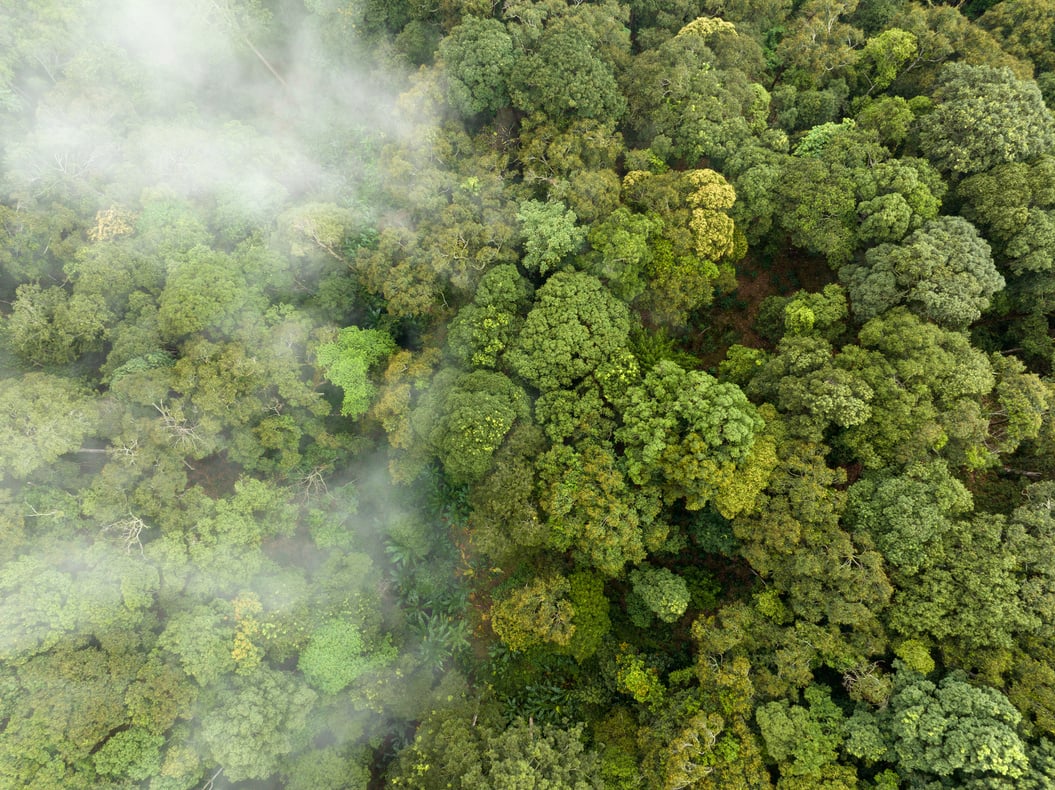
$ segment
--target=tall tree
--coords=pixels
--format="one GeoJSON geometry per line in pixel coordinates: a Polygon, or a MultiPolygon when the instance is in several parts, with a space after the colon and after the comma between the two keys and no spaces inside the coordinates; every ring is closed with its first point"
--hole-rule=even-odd
{"type": "Polygon", "coordinates": [[[1003,288],[1004,280],[997,270],[988,245],[969,222],[958,217],[943,217],[929,222],[898,245],[882,244],[867,251],[864,264],[847,266],[840,270],[840,276],[847,285],[855,315],[863,322],[898,304],[905,304],[915,313],[947,328],[962,330],[979,318],[988,307],[993,296],[1003,288]]]}
{"type": "Polygon", "coordinates": [[[535,303],[528,315],[523,329],[514,346],[507,354],[507,360],[514,372],[542,391],[570,387],[592,372],[605,361],[614,358],[627,344],[630,326],[628,309],[593,276],[577,272],[557,272],[538,290],[535,303]]]}
{"type": "Polygon", "coordinates": [[[1019,79],[1009,69],[953,63],[943,69],[933,93],[935,109],[918,120],[920,147],[940,170],[956,175],[979,173],[1003,163],[1032,160],[1055,149],[1055,124],[1035,82],[1019,79]]]}
{"type": "MultiPolygon", "coordinates": [[[[624,444],[629,478],[639,485],[655,484],[660,486],[668,503],[682,498],[689,509],[698,509],[714,498],[721,505],[724,485],[728,477],[748,466],[756,435],[762,429],[764,422],[739,388],[728,382],[719,382],[701,371],[685,371],[672,361],[658,363],[644,378],[643,382],[630,388],[627,405],[623,411],[623,425],[616,433],[616,439],[624,444]]],[[[750,485],[764,485],[764,473],[750,485]]]]}

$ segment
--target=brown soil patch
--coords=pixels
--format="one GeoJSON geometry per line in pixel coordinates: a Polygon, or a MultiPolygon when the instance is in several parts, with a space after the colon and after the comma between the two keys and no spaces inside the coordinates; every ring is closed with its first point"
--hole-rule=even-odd
{"type": "Polygon", "coordinates": [[[729,346],[735,343],[756,348],[766,348],[768,343],[753,330],[760,307],[765,298],[772,295],[790,296],[802,289],[812,292],[822,290],[824,286],[836,281],[836,277],[823,258],[810,255],[794,249],[785,249],[777,256],[771,257],[751,253],[737,265],[737,290],[727,294],[718,294],[706,315],[709,326],[694,329],[689,339],[689,347],[701,360],[707,369],[715,368],[724,357],[729,346]]]}

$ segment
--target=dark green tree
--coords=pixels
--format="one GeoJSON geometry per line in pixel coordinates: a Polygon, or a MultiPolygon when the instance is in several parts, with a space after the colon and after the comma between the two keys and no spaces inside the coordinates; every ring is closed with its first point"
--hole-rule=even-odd
{"type": "Polygon", "coordinates": [[[1055,146],[1055,124],[1035,82],[1019,79],[1007,68],[952,63],[944,67],[933,92],[935,109],[918,120],[918,130],[921,148],[940,170],[954,175],[980,173],[1004,163],[1030,160],[1052,151],[1055,146]]]}
{"type": "Polygon", "coordinates": [[[485,19],[469,16],[440,42],[438,51],[442,62],[448,102],[467,118],[485,112],[493,113],[509,104],[508,84],[515,62],[514,44],[503,24],[495,19],[485,19]]]}
{"type": "Polygon", "coordinates": [[[625,305],[617,299],[593,276],[578,272],[557,272],[538,290],[535,303],[528,315],[523,329],[514,346],[507,354],[507,360],[514,372],[542,391],[571,387],[606,361],[615,357],[626,347],[630,328],[629,313],[625,305]]]}
{"type": "Polygon", "coordinates": [[[997,270],[988,245],[969,222],[958,217],[944,217],[931,221],[896,245],[882,244],[867,251],[864,264],[842,267],[840,276],[846,284],[855,315],[864,322],[899,304],[904,304],[916,314],[948,328],[962,330],[978,319],[989,306],[992,297],[1004,287],[1004,279],[997,270]]]}

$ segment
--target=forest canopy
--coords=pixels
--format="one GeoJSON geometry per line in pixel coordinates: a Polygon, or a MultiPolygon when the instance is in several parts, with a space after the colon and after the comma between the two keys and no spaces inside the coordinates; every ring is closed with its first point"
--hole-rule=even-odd
{"type": "Polygon", "coordinates": [[[556,790],[1038,789],[1055,787],[1055,72],[1053,0],[981,0],[945,5],[902,0],[442,0],[187,0],[37,0],[0,6],[0,787],[45,790],[552,788],[556,790]]]}

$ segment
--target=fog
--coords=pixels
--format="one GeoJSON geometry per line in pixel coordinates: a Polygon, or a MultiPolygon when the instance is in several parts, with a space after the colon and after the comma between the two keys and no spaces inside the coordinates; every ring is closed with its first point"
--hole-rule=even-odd
{"type": "Polygon", "coordinates": [[[428,512],[424,491],[394,488],[386,474],[387,454],[349,422],[328,415],[339,393],[314,370],[313,348],[358,308],[314,299],[314,288],[352,294],[347,251],[298,250],[290,241],[291,216],[330,207],[353,234],[377,221],[378,154],[386,143],[414,140],[418,128],[397,109],[409,68],[379,69],[363,44],[333,35],[340,13],[288,0],[267,11],[253,1],[83,0],[0,10],[10,47],[0,58],[0,240],[3,244],[0,421],[8,420],[8,451],[0,450],[0,698],[0,785],[38,787],[125,783],[152,788],[364,786],[375,749],[390,750],[450,663],[429,653],[428,635],[400,606],[413,597],[423,615],[434,611],[422,593],[457,599],[453,560],[438,511],[428,512]],[[352,636],[324,664],[314,669],[299,658],[325,626],[352,636]],[[183,271],[202,272],[201,293],[166,294],[183,271]],[[14,452],[35,455],[18,466],[14,452]]]}

